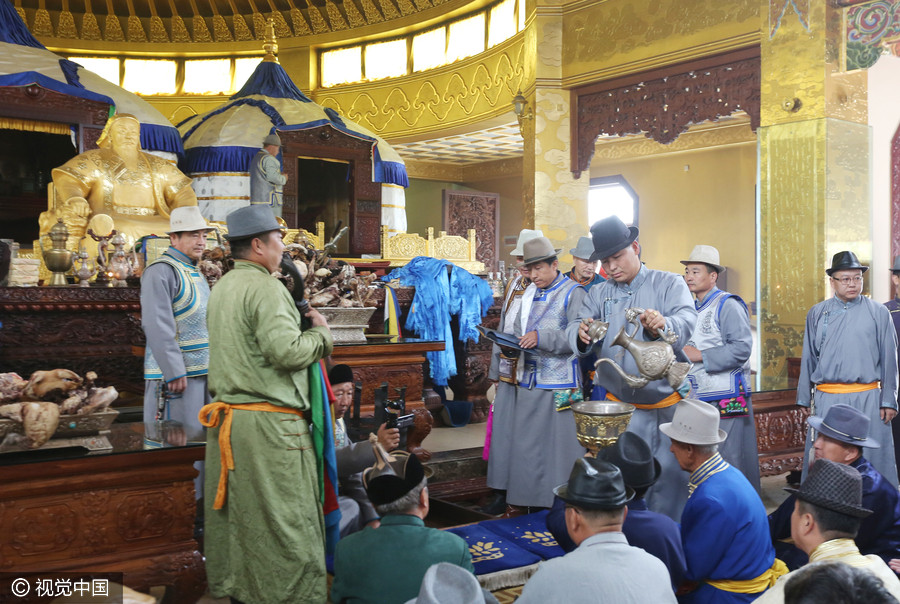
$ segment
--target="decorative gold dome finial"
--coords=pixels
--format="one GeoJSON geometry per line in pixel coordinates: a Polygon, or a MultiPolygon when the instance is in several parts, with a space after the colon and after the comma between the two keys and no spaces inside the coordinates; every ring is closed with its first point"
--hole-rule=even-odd
{"type": "Polygon", "coordinates": [[[274,20],[273,18],[268,18],[266,24],[265,42],[263,48],[266,53],[263,61],[270,62],[278,62],[277,55],[278,47],[277,40],[275,35],[274,20]]]}

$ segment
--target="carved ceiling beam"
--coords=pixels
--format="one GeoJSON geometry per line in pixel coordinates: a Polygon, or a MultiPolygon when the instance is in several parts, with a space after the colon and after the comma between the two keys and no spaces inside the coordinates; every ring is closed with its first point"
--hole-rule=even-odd
{"type": "Polygon", "coordinates": [[[691,125],[729,115],[742,110],[749,114],[751,128],[755,130],[760,123],[760,49],[754,47],[576,88],[570,93],[574,116],[571,127],[572,148],[571,169],[576,179],[589,168],[598,135],[621,136],[640,133],[662,144],[670,144],[691,125]]]}

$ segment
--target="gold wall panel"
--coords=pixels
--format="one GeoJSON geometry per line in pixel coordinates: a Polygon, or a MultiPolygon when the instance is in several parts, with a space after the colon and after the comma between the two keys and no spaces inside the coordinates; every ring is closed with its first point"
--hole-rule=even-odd
{"type": "Polygon", "coordinates": [[[758,130],[760,149],[760,220],[759,311],[760,389],[787,388],[787,357],[800,357],[806,313],[811,306],[822,299],[824,281],[822,272],[825,260],[825,149],[826,121],[821,119],[762,127],[758,130]]]}
{"type": "Polygon", "coordinates": [[[523,161],[520,157],[463,165],[457,165],[427,161],[417,161],[404,158],[407,173],[410,178],[460,183],[468,183],[484,181],[516,176],[521,178],[523,161]]]}
{"type": "Polygon", "coordinates": [[[787,387],[786,358],[801,356],[806,313],[810,307],[832,294],[825,273],[833,253],[847,249],[855,251],[864,262],[872,257],[869,178],[869,132],[867,126],[830,118],[760,127],[760,338],[762,389],[787,387]]]}
{"type": "Polygon", "coordinates": [[[318,104],[335,109],[341,114],[386,138],[421,134],[487,119],[509,112],[513,97],[529,81],[525,48],[527,35],[520,33],[510,40],[480,55],[443,67],[407,77],[314,90],[311,96],[318,104]]]}
{"type": "Polygon", "coordinates": [[[721,148],[726,146],[756,142],[756,133],[750,129],[749,118],[745,117],[734,123],[708,123],[692,127],[670,144],[662,144],[641,135],[637,135],[615,139],[598,139],[595,145],[595,152],[592,158],[592,166],[599,160],[615,160],[674,153],[709,148],[721,148]]]}
{"type": "Polygon", "coordinates": [[[563,29],[566,33],[562,57],[564,87],[569,87],[606,79],[758,44],[760,35],[759,0],[682,0],[663,2],[656,0],[602,0],[593,2],[582,2],[567,6],[563,18],[563,29]]]}

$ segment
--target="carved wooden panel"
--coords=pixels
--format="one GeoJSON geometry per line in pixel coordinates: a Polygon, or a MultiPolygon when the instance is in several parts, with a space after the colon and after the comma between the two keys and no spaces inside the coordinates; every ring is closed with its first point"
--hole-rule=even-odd
{"type": "MultiPolygon", "coordinates": [[[[171,596],[175,602],[193,603],[205,592],[206,584],[202,557],[193,538],[194,517],[196,509],[193,480],[196,475],[193,462],[203,457],[203,447],[193,447],[26,463],[0,466],[0,481],[4,486],[0,496],[0,533],[6,537],[0,541],[0,571],[28,574],[52,570],[78,572],[123,572],[125,585],[144,592],[157,585],[169,586],[171,596]]],[[[128,429],[122,425],[113,432],[128,429]]]]}
{"type": "Polygon", "coordinates": [[[44,88],[36,84],[27,86],[10,86],[0,88],[0,113],[5,117],[12,117],[44,121],[87,124],[103,126],[107,122],[109,104],[72,96],[44,88]]]}
{"type": "Polygon", "coordinates": [[[378,253],[380,249],[380,233],[381,219],[380,215],[357,215],[354,220],[351,216],[351,232],[353,232],[355,237],[355,248],[351,247],[351,253],[378,253]],[[354,248],[357,252],[353,252],[354,248]]]}
{"type": "Polygon", "coordinates": [[[463,191],[443,190],[443,228],[450,235],[467,236],[469,229],[475,229],[477,239],[476,258],[485,264],[489,272],[497,270],[499,258],[499,195],[495,193],[463,191]]]}
{"type": "Polygon", "coordinates": [[[139,288],[83,288],[73,287],[0,288],[0,309],[4,325],[0,333],[0,365],[7,371],[14,371],[26,377],[36,370],[60,367],[70,369],[82,375],[88,371],[97,371],[100,383],[113,385],[122,390],[139,394],[143,392],[143,360],[132,352],[132,346],[143,346],[145,341],[140,322],[139,288]]]}
{"type": "Polygon", "coordinates": [[[291,158],[283,157],[283,169],[287,177],[287,181],[283,188],[283,201],[282,216],[289,228],[299,228],[297,215],[298,209],[298,188],[299,184],[296,158],[291,158]]]}
{"type": "Polygon", "coordinates": [[[713,120],[742,110],[750,115],[752,129],[757,129],[760,121],[760,52],[758,47],[725,54],[577,88],[571,92],[575,117],[572,121],[572,171],[576,178],[589,167],[596,139],[600,134],[618,136],[641,133],[662,144],[671,143],[692,124],[713,120]]]}
{"type": "MultiPolygon", "coordinates": [[[[359,256],[363,254],[378,254],[380,250],[380,234],[381,202],[380,184],[372,182],[372,154],[373,142],[349,136],[327,124],[316,128],[280,131],[283,145],[284,164],[292,163],[296,167],[297,158],[309,158],[332,159],[350,162],[352,176],[351,181],[349,205],[350,210],[349,251],[351,256],[359,256]],[[373,206],[368,207],[364,216],[359,216],[356,200],[365,200],[371,202],[373,206]]],[[[307,229],[310,225],[296,225],[307,229]]],[[[303,183],[298,184],[302,189],[303,183]]]]}
{"type": "Polygon", "coordinates": [[[796,395],[795,390],[755,392],[752,397],[761,475],[768,476],[801,469],[807,432],[806,420],[809,414],[809,409],[795,405],[796,395]]]}

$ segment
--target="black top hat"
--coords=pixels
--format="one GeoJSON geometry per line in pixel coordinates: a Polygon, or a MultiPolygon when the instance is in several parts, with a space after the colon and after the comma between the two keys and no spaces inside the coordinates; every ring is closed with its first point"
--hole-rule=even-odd
{"type": "Polygon", "coordinates": [[[629,245],[638,237],[639,231],[637,227],[628,227],[616,216],[610,216],[594,223],[590,230],[595,250],[589,260],[594,261],[609,257],[629,245]]]}
{"type": "Polygon", "coordinates": [[[248,238],[272,231],[278,230],[282,228],[277,221],[271,209],[265,205],[249,205],[233,211],[226,216],[226,223],[228,230],[226,237],[229,241],[248,238]]]}
{"type": "Polygon", "coordinates": [[[837,253],[833,256],[831,268],[826,269],[826,273],[829,277],[835,272],[841,270],[845,270],[860,269],[864,273],[868,270],[868,266],[861,265],[856,255],[850,251],[842,251],[837,253]]]}
{"type": "Polygon", "coordinates": [[[614,445],[601,450],[598,457],[616,466],[621,470],[625,484],[629,487],[636,489],[650,488],[658,479],[661,472],[660,462],[653,457],[650,447],[640,436],[631,432],[624,432],[617,440],[614,445]]]}
{"type": "Polygon", "coordinates": [[[794,493],[798,499],[826,509],[857,518],[863,518],[870,515],[872,511],[862,507],[862,478],[859,472],[853,467],[824,459],[817,459],[810,469],[806,479],[801,485],[799,489],[785,488],[787,492],[794,493]]]}
{"type": "Polygon", "coordinates": [[[363,483],[370,501],[374,505],[384,505],[396,501],[404,496],[420,484],[425,476],[424,468],[416,456],[403,451],[394,451],[389,455],[385,454],[383,449],[379,452],[380,445],[376,445],[376,458],[381,458],[387,463],[381,463],[380,459],[374,466],[363,471],[363,483]]]}
{"type": "Polygon", "coordinates": [[[554,488],[554,493],[567,503],[580,508],[591,510],[612,510],[621,508],[634,497],[634,491],[630,487],[626,487],[620,469],[614,465],[604,460],[592,458],[579,458],[574,465],[567,483],[554,488]]]}
{"type": "Polygon", "coordinates": [[[340,384],[354,381],[353,373],[351,368],[344,364],[338,364],[331,368],[328,373],[329,383],[333,386],[340,384]]]}
{"type": "Polygon", "coordinates": [[[812,428],[822,434],[835,440],[860,447],[880,448],[880,443],[868,436],[870,423],[869,417],[865,414],[852,406],[844,404],[835,404],[828,409],[824,418],[813,416],[809,417],[807,421],[812,428]]]}

